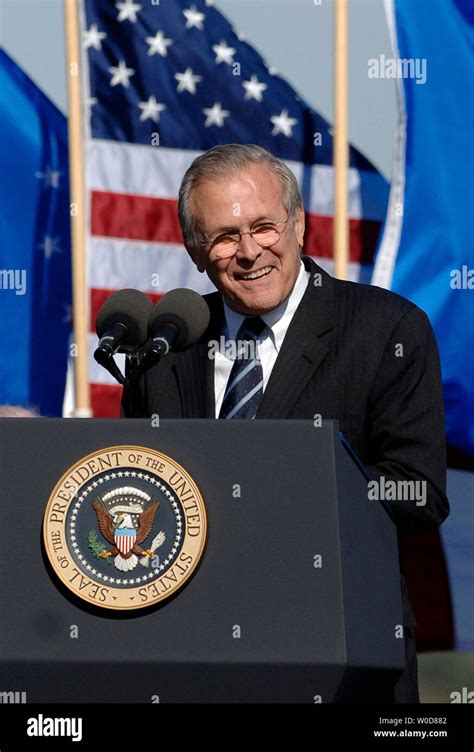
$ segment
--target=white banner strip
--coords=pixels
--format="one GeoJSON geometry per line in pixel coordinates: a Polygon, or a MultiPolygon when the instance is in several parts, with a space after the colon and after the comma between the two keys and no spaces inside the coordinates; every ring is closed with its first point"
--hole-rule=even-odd
{"type": "Polygon", "coordinates": [[[184,246],[167,243],[152,243],[141,241],[94,236],[89,238],[90,277],[89,282],[90,288],[109,289],[135,288],[150,293],[160,293],[179,287],[193,289],[202,294],[213,291],[213,287],[206,274],[200,274],[191,260],[184,246]]]}
{"type": "MultiPolygon", "coordinates": [[[[177,200],[180,184],[185,172],[195,157],[201,152],[149,146],[94,139],[86,144],[87,166],[87,185],[92,190],[122,193],[172,199],[177,200]]],[[[386,189],[384,180],[377,172],[359,171],[352,168],[348,170],[349,218],[382,221],[385,215],[385,205],[386,189]],[[361,181],[364,185],[365,206],[361,201],[361,181]],[[370,206],[366,200],[370,194],[371,198],[370,206]]],[[[333,166],[316,165],[311,168],[311,172],[308,199],[304,191],[306,211],[323,216],[333,216],[333,166]]],[[[299,162],[286,161],[287,166],[293,171],[302,187],[303,181],[304,165],[299,162]]]]}
{"type": "MultiPolygon", "coordinates": [[[[135,288],[147,293],[162,293],[178,287],[184,287],[205,294],[216,290],[206,275],[198,272],[183,246],[165,243],[161,244],[93,236],[89,240],[89,253],[92,260],[89,287],[94,288],[112,290],[128,287],[135,288]]],[[[371,272],[372,267],[350,262],[348,270],[348,279],[352,281],[371,281],[366,275],[371,272]]],[[[334,265],[331,259],[314,257],[316,262],[332,276],[334,269],[334,265]]]]}

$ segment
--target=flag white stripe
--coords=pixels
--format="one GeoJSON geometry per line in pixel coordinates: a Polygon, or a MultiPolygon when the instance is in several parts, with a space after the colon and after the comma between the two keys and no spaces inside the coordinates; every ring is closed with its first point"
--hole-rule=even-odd
{"type": "MultiPolygon", "coordinates": [[[[349,262],[347,272],[347,280],[354,282],[364,282],[369,283],[372,270],[372,266],[360,264],[355,262],[349,262]]],[[[332,276],[334,276],[334,260],[326,258],[313,257],[317,264],[332,276]]]]}
{"type": "MultiPolygon", "coordinates": [[[[95,139],[87,143],[87,186],[92,190],[139,195],[177,200],[181,179],[193,160],[201,152],[149,146],[95,139]]],[[[383,221],[385,214],[385,182],[381,175],[375,172],[361,171],[351,168],[348,171],[348,214],[350,218],[383,221]],[[361,195],[361,180],[367,185],[372,184],[371,190],[364,190],[364,194],[381,197],[378,204],[375,197],[373,206],[362,206],[361,195]]],[[[311,167],[310,196],[304,196],[306,211],[316,215],[333,216],[333,204],[334,182],[332,166],[316,165],[311,167]]],[[[300,186],[303,185],[303,172],[305,167],[301,162],[285,161],[298,179],[300,186]]]]}
{"type": "Polygon", "coordinates": [[[184,246],[167,243],[153,243],[142,241],[94,236],[89,239],[89,257],[91,261],[90,268],[89,284],[91,288],[106,289],[136,288],[149,293],[158,293],[179,287],[190,288],[202,294],[215,290],[206,274],[199,273],[190,258],[184,246]]]}
{"type": "MultiPolygon", "coordinates": [[[[150,293],[161,293],[177,287],[185,287],[203,294],[216,290],[206,275],[199,273],[182,245],[93,236],[89,240],[89,256],[91,260],[89,286],[93,288],[114,290],[131,287],[150,293]]],[[[357,263],[349,263],[348,280],[358,281],[363,270],[369,278],[371,267],[357,263]]],[[[316,262],[332,275],[334,266],[332,259],[314,257],[316,262]]]]}

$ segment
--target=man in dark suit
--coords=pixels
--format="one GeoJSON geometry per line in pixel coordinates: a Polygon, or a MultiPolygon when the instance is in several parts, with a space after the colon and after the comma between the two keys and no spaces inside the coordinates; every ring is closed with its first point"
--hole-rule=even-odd
{"type": "MultiPolygon", "coordinates": [[[[310,258],[301,256],[304,234],[304,211],[296,179],[283,162],[257,146],[227,145],[213,148],[193,161],[182,182],[179,199],[179,216],[186,246],[199,271],[206,273],[219,291],[206,296],[211,313],[210,326],[201,341],[183,353],[171,354],[148,372],[139,387],[145,415],[157,414],[163,418],[256,418],[338,418],[342,432],[376,481],[416,481],[424,492],[412,498],[401,497],[390,502],[399,533],[426,531],[440,524],[450,511],[445,492],[446,472],[444,418],[438,353],[434,335],[426,315],[411,302],[384,289],[333,279],[310,258]],[[241,358],[226,347],[230,340],[243,350],[241,358]]],[[[402,577],[404,622],[407,668],[394,689],[395,702],[418,702],[416,655],[413,632],[415,624],[402,577]]],[[[139,416],[132,394],[124,394],[123,414],[139,416]]]]}

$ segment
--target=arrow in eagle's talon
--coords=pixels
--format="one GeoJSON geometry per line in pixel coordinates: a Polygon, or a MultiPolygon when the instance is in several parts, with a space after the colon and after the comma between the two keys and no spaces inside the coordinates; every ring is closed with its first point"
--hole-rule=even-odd
{"type": "Polygon", "coordinates": [[[153,540],[151,545],[151,549],[144,551],[144,555],[142,557],[139,561],[142,566],[148,568],[151,557],[155,554],[156,550],[161,546],[166,539],[166,534],[162,531],[160,531],[153,540]]]}

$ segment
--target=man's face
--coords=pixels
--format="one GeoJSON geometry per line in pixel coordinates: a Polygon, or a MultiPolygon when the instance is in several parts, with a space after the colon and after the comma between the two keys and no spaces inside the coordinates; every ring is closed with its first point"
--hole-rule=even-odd
{"type": "Polygon", "coordinates": [[[288,214],[282,200],[282,186],[278,177],[265,165],[250,164],[225,178],[198,182],[191,194],[190,209],[201,231],[210,241],[232,232],[254,230],[265,222],[276,223],[281,237],[270,247],[262,247],[248,234],[244,235],[233,252],[219,252],[220,246],[202,245],[191,255],[199,270],[206,272],[229,306],[235,311],[244,315],[258,315],[272,310],[285,300],[291,293],[299,272],[300,262],[300,248],[303,244],[304,228],[304,211],[300,210],[296,218],[291,218],[284,224],[288,214]],[[258,272],[254,278],[249,277],[258,272]]]}

